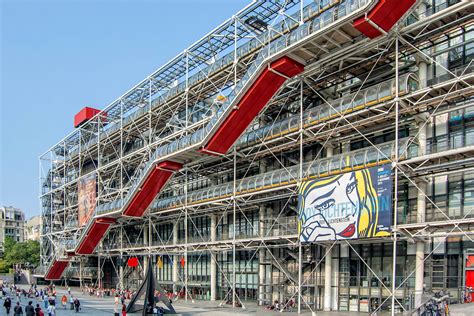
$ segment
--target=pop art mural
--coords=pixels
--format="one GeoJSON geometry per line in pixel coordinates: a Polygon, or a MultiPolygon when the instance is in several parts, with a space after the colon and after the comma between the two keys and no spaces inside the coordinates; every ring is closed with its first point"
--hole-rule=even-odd
{"type": "Polygon", "coordinates": [[[390,236],[393,212],[392,197],[392,184],[391,167],[388,163],[380,166],[354,171],[319,179],[303,182],[299,189],[298,204],[299,217],[298,227],[301,242],[312,242],[377,237],[390,236]]]}

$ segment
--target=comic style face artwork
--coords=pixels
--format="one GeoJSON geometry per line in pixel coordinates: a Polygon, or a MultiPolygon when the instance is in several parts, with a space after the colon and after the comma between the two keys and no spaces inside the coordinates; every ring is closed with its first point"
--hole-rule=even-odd
{"type": "Polygon", "coordinates": [[[367,170],[354,171],[331,177],[306,182],[301,185],[299,195],[299,225],[300,241],[305,242],[313,242],[333,240],[355,239],[367,237],[382,236],[389,236],[390,224],[386,227],[391,219],[391,208],[390,203],[387,199],[391,200],[391,183],[389,189],[386,182],[391,180],[389,175],[379,176],[377,170],[367,170]],[[390,217],[385,219],[379,223],[379,219],[381,215],[390,217]],[[384,212],[380,212],[380,205],[384,205],[384,212]],[[377,190],[378,185],[382,185],[382,190],[377,190]]]}

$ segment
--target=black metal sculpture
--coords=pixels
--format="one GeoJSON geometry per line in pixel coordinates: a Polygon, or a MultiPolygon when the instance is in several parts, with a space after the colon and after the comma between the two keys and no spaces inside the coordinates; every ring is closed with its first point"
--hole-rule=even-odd
{"type": "Polygon", "coordinates": [[[126,309],[126,313],[133,313],[137,312],[141,310],[143,316],[145,316],[148,314],[153,314],[153,310],[156,304],[157,303],[162,302],[166,308],[160,307],[158,308],[162,308],[164,314],[176,314],[171,302],[163,290],[160,286],[156,284],[153,270],[153,266],[150,257],[148,260],[148,269],[144,280],[136,294],[132,298],[126,309]],[[145,294],[143,306],[141,304],[137,304],[137,302],[143,294],[145,294]],[[160,294],[156,299],[154,295],[156,289],[158,290],[160,294]]]}

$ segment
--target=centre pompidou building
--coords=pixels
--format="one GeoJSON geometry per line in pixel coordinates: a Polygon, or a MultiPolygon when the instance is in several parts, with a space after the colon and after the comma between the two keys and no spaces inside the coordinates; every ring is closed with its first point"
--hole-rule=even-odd
{"type": "Polygon", "coordinates": [[[236,307],[251,301],[262,305],[294,299],[300,310],[385,311],[399,312],[419,307],[425,295],[444,289],[450,290],[452,298],[460,300],[462,286],[474,286],[474,80],[472,59],[474,55],[474,4],[468,1],[442,0],[417,1],[413,0],[274,0],[252,2],[107,106],[86,107],[74,117],[74,130],[39,157],[42,215],[41,269],[36,273],[46,279],[92,284],[99,287],[135,288],[149,265],[153,263],[158,284],[184,299],[230,302],[236,307]]]}

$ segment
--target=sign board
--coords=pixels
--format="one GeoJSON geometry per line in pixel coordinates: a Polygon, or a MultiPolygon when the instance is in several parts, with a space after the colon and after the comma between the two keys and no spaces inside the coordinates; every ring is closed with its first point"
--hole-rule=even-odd
{"type": "Polygon", "coordinates": [[[392,182],[391,167],[388,163],[380,166],[354,171],[309,181],[303,182],[299,188],[298,203],[299,220],[298,227],[300,242],[311,242],[341,240],[388,236],[390,236],[391,230],[393,209],[392,200],[392,182]]]}

